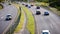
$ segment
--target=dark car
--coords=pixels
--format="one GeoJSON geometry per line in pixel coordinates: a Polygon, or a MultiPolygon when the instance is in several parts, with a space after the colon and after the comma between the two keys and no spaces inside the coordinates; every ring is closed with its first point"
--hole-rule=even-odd
{"type": "Polygon", "coordinates": [[[12,18],[11,14],[9,14],[7,15],[5,20],[8,21],[12,19],[12,18]]]}
{"type": "Polygon", "coordinates": [[[33,6],[35,5],[30,5],[33,6]]]}
{"type": "Polygon", "coordinates": [[[49,13],[48,12],[44,12],[44,15],[49,15],[49,13]]]}
{"type": "Polygon", "coordinates": [[[40,11],[36,11],[36,15],[38,15],[42,13],[40,11]]]}
{"type": "Polygon", "coordinates": [[[26,4],[21,4],[24,5],[26,4]]]}
{"type": "Polygon", "coordinates": [[[27,7],[28,7],[28,5],[24,5],[27,7]]]}
{"type": "Polygon", "coordinates": [[[8,4],[11,5],[11,3],[8,4]]]}
{"type": "Polygon", "coordinates": [[[36,9],[40,9],[39,5],[38,7],[37,5],[36,9]]]}
{"type": "Polygon", "coordinates": [[[44,32],[41,34],[48,34],[48,32],[44,32]]]}

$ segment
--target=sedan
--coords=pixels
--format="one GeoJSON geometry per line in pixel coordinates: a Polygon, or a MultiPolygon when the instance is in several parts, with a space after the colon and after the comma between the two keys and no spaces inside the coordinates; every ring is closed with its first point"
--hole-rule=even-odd
{"type": "Polygon", "coordinates": [[[44,15],[49,15],[49,13],[48,12],[44,12],[44,15]]]}
{"type": "Polygon", "coordinates": [[[37,5],[36,9],[40,9],[39,5],[38,7],[37,5]]]}
{"type": "Polygon", "coordinates": [[[8,4],[11,5],[11,3],[8,4]]]}
{"type": "Polygon", "coordinates": [[[7,15],[5,20],[8,21],[12,19],[12,18],[11,14],[9,14],[7,15]]]}
{"type": "Polygon", "coordinates": [[[22,5],[24,5],[23,3],[22,5]]]}
{"type": "Polygon", "coordinates": [[[27,7],[28,7],[28,5],[24,5],[27,7]]]}
{"type": "Polygon", "coordinates": [[[36,15],[38,15],[42,13],[40,11],[36,11],[36,15]]]}
{"type": "Polygon", "coordinates": [[[35,5],[30,5],[33,6],[35,5]]]}

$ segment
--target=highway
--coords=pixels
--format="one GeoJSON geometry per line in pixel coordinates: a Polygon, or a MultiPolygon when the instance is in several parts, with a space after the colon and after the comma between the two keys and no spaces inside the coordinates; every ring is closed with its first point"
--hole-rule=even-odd
{"type": "Polygon", "coordinates": [[[50,34],[60,34],[60,17],[53,13],[53,12],[41,7],[40,7],[39,11],[41,12],[41,15],[36,15],[36,6],[34,6],[28,9],[33,13],[36,23],[36,30],[37,28],[36,34],[41,34],[42,32],[42,30],[49,30],[50,32],[50,34]],[[43,15],[45,11],[49,12],[50,15],[49,16],[45,16],[43,15]]]}
{"type": "Polygon", "coordinates": [[[1,34],[5,31],[6,31],[9,26],[9,25],[13,24],[17,15],[18,11],[18,9],[12,5],[4,4],[3,3],[4,8],[1,10],[0,11],[0,34],[1,34]],[[12,18],[13,19],[9,21],[5,21],[5,19],[8,14],[11,14],[12,18]]]}

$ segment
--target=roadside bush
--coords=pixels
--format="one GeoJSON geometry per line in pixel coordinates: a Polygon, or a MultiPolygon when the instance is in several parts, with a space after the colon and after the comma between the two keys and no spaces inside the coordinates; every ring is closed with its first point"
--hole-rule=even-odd
{"type": "Polygon", "coordinates": [[[56,7],[59,11],[60,11],[60,7],[56,7]]]}
{"type": "Polygon", "coordinates": [[[3,9],[3,5],[1,3],[0,5],[0,9],[3,9]]]}

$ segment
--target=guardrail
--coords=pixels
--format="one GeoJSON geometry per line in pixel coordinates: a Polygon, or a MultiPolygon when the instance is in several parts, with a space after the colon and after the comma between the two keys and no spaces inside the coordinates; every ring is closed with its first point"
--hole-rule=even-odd
{"type": "Polygon", "coordinates": [[[13,25],[12,24],[8,30],[7,30],[5,34],[13,34],[13,33],[15,29],[19,23],[21,15],[21,7],[19,7],[20,13],[17,19],[13,25]]]}

